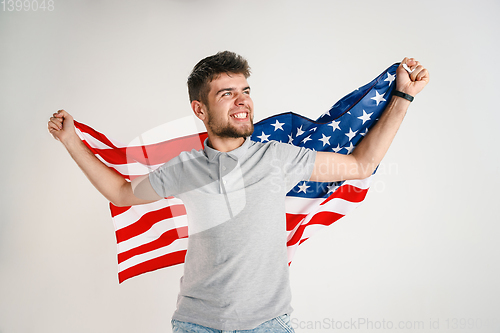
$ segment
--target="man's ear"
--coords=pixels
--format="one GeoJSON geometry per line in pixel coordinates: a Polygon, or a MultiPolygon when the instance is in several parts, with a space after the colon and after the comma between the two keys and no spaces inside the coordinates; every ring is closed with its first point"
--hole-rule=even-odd
{"type": "Polygon", "coordinates": [[[199,101],[195,100],[191,102],[191,106],[193,111],[198,118],[203,121],[204,121],[207,115],[206,109],[204,105],[199,101]]]}

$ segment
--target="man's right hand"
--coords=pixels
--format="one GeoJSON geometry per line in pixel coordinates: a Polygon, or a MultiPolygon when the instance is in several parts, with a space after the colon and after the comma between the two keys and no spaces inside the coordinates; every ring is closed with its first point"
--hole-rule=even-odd
{"type": "Polygon", "coordinates": [[[73,117],[64,110],[60,110],[52,115],[48,123],[48,129],[50,134],[57,140],[63,143],[65,147],[77,164],[97,190],[116,206],[129,206],[150,203],[162,199],[154,190],[150,184],[148,174],[134,179],[133,184],[126,181],[123,177],[113,170],[109,168],[95,156],[93,152],[80,140],[75,130],[73,117]],[[134,193],[134,189],[137,189],[137,193],[139,197],[134,193]]]}
{"type": "Polygon", "coordinates": [[[64,110],[59,110],[49,119],[48,126],[49,133],[57,140],[58,140],[64,144],[68,139],[77,137],[74,126],[74,121],[72,116],[64,110]]]}

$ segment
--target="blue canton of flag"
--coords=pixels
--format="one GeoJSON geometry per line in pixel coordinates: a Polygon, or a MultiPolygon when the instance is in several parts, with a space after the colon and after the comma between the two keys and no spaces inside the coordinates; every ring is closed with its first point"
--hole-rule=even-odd
{"type": "MultiPolygon", "coordinates": [[[[251,139],[257,142],[263,142],[274,140],[308,148],[318,151],[329,151],[344,154],[350,154],[356,146],[378,119],[384,110],[391,97],[392,92],[395,86],[396,70],[399,65],[398,63],[388,68],[374,80],[345,96],[315,121],[291,112],[279,114],[265,119],[255,124],[255,128],[251,139]]],[[[305,181],[299,183],[286,195],[294,197],[316,198],[327,197],[344,183],[343,182],[323,183],[305,181]]]]}

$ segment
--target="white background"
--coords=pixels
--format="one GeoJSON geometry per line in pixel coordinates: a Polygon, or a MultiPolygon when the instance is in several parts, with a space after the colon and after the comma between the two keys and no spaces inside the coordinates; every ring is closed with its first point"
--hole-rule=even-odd
{"type": "Polygon", "coordinates": [[[417,96],[385,160],[364,205],[300,246],[291,268],[294,311],[292,315],[297,332],[331,332],[331,320],[340,321],[346,331],[384,332],[382,325],[405,326],[398,331],[426,332],[432,327],[441,332],[500,332],[499,187],[498,125],[500,121],[497,93],[499,48],[499,1],[251,1],[159,1],[85,1],[55,1],[54,11],[9,11],[0,4],[0,40],[1,184],[0,237],[0,332],[170,332],[170,318],[174,310],[182,266],[156,271],[118,284],[114,234],[106,200],[92,187],[64,149],[47,133],[46,126],[50,114],[63,107],[79,120],[125,143],[147,130],[190,113],[185,80],[196,61],[226,48],[247,57],[254,72],[250,79],[257,120],[289,109],[315,119],[344,95],[374,78],[391,64],[411,55],[421,61],[431,72],[431,83],[417,96]],[[460,329],[460,320],[471,320],[469,329],[460,329]]]}

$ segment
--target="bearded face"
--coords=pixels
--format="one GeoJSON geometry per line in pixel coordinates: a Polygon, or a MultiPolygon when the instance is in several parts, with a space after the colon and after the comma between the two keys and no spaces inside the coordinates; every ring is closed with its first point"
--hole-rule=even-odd
{"type": "Polygon", "coordinates": [[[238,138],[242,137],[245,138],[253,134],[254,128],[253,119],[248,115],[252,114],[250,110],[246,111],[246,115],[240,115],[237,121],[241,119],[249,118],[247,122],[243,123],[237,123],[233,121],[221,121],[214,112],[213,114],[209,108],[208,111],[208,117],[207,126],[212,133],[213,134],[221,138],[238,138]]]}
{"type": "Polygon", "coordinates": [[[205,105],[206,113],[206,118],[205,123],[208,132],[212,135],[222,138],[238,138],[250,136],[253,132],[254,128],[253,121],[253,102],[250,96],[250,88],[246,79],[243,74],[236,74],[228,73],[221,75],[210,83],[210,91],[208,95],[208,105],[205,105]]]}

